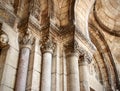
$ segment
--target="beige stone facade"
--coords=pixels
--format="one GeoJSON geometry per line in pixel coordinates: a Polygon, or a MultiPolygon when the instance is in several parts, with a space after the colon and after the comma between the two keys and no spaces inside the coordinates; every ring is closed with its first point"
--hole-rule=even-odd
{"type": "Polygon", "coordinates": [[[0,0],[0,91],[120,91],[120,0],[0,0]]]}

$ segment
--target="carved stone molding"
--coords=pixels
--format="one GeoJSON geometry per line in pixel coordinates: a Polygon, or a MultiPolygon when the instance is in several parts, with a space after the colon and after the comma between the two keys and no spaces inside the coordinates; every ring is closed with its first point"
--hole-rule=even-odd
{"type": "Polygon", "coordinates": [[[1,34],[0,35],[0,48],[2,48],[8,45],[9,39],[7,34],[3,33],[1,34]]]}
{"type": "Polygon", "coordinates": [[[40,5],[40,1],[38,0],[31,0],[30,5],[30,12],[35,18],[39,20],[40,8],[39,9],[40,5]]]}
{"type": "Polygon", "coordinates": [[[89,63],[91,63],[92,59],[92,55],[91,55],[87,52],[85,52],[84,56],[84,60],[89,63]]]}
{"type": "Polygon", "coordinates": [[[81,52],[82,54],[82,50],[80,50],[80,47],[77,41],[75,40],[74,40],[70,42],[63,47],[65,47],[65,51],[67,56],[72,55],[74,55],[79,56],[80,54],[81,52]]]}
{"type": "Polygon", "coordinates": [[[79,64],[82,66],[83,65],[87,65],[91,63],[92,59],[92,55],[90,54],[86,51],[83,51],[85,52],[81,55],[83,56],[80,56],[79,60],[79,64]]]}
{"type": "Polygon", "coordinates": [[[50,36],[46,36],[42,39],[44,40],[40,42],[42,43],[40,43],[42,52],[48,52],[53,53],[54,47],[55,49],[55,44],[52,40],[50,36]]]}
{"type": "Polygon", "coordinates": [[[22,37],[19,37],[19,41],[21,45],[21,47],[25,47],[32,48],[30,47],[34,44],[35,38],[33,36],[31,31],[29,30],[27,30],[22,37]]]}
{"type": "Polygon", "coordinates": [[[90,41],[91,40],[87,38],[81,31],[81,29],[80,31],[77,27],[76,30],[75,34],[78,35],[82,42],[85,43],[85,44],[89,49],[93,54],[96,50],[96,46],[95,48],[94,44],[90,41]]]}

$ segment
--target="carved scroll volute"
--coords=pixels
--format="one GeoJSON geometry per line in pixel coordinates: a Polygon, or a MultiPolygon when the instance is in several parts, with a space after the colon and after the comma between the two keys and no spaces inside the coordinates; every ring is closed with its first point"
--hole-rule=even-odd
{"type": "Polygon", "coordinates": [[[21,45],[21,47],[27,47],[31,49],[32,45],[34,44],[35,38],[33,36],[31,31],[29,30],[27,30],[24,34],[23,36],[19,37],[19,41],[21,45]]]}
{"type": "Polygon", "coordinates": [[[42,52],[47,52],[45,51],[53,53],[54,47],[55,49],[55,44],[52,40],[50,36],[46,37],[48,36],[44,37],[43,41],[41,43],[41,48],[42,52]]]}
{"type": "Polygon", "coordinates": [[[3,33],[0,35],[0,48],[2,48],[8,45],[9,39],[7,34],[3,33]]]}

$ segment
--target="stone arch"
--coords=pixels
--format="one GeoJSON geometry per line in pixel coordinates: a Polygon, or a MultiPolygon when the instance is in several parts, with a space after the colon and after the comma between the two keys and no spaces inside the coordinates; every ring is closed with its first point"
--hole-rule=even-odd
{"type": "MultiPolygon", "coordinates": [[[[108,83],[111,87],[111,89],[114,84],[114,88],[117,88],[118,86],[118,81],[117,83],[118,79],[118,76],[115,65],[114,60],[112,56],[111,52],[107,43],[103,36],[103,34],[98,30],[100,29],[98,29],[94,26],[92,24],[90,25],[89,26],[89,31],[92,42],[93,42],[97,49],[97,52],[93,55],[97,58],[98,57],[100,57],[100,61],[104,64],[105,68],[103,69],[107,71],[104,71],[107,73],[105,74],[109,77],[107,77],[108,83]]],[[[102,74],[102,76],[103,82],[105,78],[104,79],[105,75],[102,74]]],[[[104,72],[102,68],[101,70],[101,73],[104,72]]],[[[101,64],[98,64],[101,69],[101,64]]],[[[99,61],[99,59],[95,60],[98,61],[99,61]]]]}

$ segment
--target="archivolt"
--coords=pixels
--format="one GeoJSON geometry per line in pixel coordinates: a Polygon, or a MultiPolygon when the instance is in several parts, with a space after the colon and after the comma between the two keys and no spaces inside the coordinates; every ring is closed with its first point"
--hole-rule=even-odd
{"type": "MultiPolygon", "coordinates": [[[[108,45],[106,41],[103,36],[103,34],[99,31],[98,30],[95,26],[91,25],[89,25],[89,30],[92,41],[96,47],[98,51],[98,55],[95,54],[94,56],[97,58],[97,57],[101,58],[96,60],[99,61],[102,61],[100,63],[102,63],[104,64],[105,68],[103,68],[102,69],[101,64],[99,64],[99,62],[98,63],[98,64],[100,68],[101,73],[104,72],[106,72],[106,75],[108,75],[107,79],[109,84],[110,86],[111,84],[111,87],[116,84],[118,88],[119,83],[118,85],[118,74],[117,73],[115,64],[110,50],[108,45]]],[[[102,76],[103,82],[106,78],[105,77],[105,74],[102,74],[102,76]]],[[[103,83],[105,84],[104,81],[103,83]]]]}

